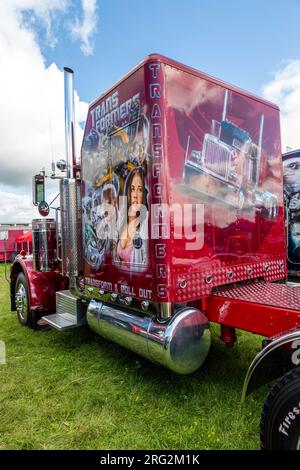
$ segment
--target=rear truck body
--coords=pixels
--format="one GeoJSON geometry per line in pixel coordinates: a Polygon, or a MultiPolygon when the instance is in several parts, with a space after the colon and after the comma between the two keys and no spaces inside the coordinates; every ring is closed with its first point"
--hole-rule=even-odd
{"type": "Polygon", "coordinates": [[[300,268],[300,150],[288,151],[282,155],[283,167],[283,180],[285,208],[286,228],[288,273],[291,281],[299,282],[300,268]]]}
{"type": "Polygon", "coordinates": [[[66,124],[66,177],[60,178],[60,203],[61,229],[58,237],[58,223],[51,219],[33,220],[33,257],[18,257],[12,268],[12,308],[17,307],[19,318],[26,310],[29,315],[36,309],[44,313],[43,320],[60,331],[87,323],[95,332],[124,346],[154,362],[181,374],[191,373],[201,366],[208,353],[210,345],[209,321],[221,324],[221,339],[229,346],[234,346],[235,327],[265,336],[264,348],[251,365],[245,381],[244,396],[267,376],[273,378],[297,366],[300,340],[300,296],[295,288],[284,284],[287,273],[284,207],[279,114],[278,107],[244,91],[157,54],[149,56],[126,76],[89,106],[79,166],[74,155],[72,71],[65,68],[66,124]],[[269,366],[277,354],[281,357],[278,368],[269,366]],[[19,279],[23,272],[28,285],[19,279]],[[24,309],[24,294],[29,303],[24,309]]]}

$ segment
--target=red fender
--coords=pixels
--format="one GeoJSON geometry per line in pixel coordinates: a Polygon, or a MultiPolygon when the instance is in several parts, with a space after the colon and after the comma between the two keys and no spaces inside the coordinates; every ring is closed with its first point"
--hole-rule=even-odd
{"type": "Polygon", "coordinates": [[[290,330],[281,333],[277,335],[264,340],[263,345],[263,349],[256,355],[249,368],[244,383],[242,395],[242,402],[244,401],[247,395],[259,387],[279,377],[288,371],[295,367],[300,366],[300,327],[298,326],[290,330]]]}
{"type": "Polygon", "coordinates": [[[19,272],[23,272],[27,280],[29,289],[29,295],[30,309],[33,311],[40,311],[55,310],[55,295],[56,291],[66,288],[66,278],[63,278],[58,271],[42,272],[38,272],[34,271],[33,260],[31,256],[23,257],[18,255],[11,268],[11,309],[14,310],[16,309],[14,296],[15,292],[15,286],[19,272]]]}

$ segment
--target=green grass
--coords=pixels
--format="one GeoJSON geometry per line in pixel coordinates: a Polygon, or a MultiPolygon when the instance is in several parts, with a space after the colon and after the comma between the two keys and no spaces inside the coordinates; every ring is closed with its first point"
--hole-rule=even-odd
{"type": "Polygon", "coordinates": [[[7,363],[0,366],[0,449],[234,449],[259,449],[259,424],[261,407],[266,394],[265,387],[251,395],[243,406],[239,405],[243,382],[249,363],[260,348],[262,338],[249,334],[238,332],[238,342],[233,349],[227,349],[214,334],[210,355],[200,370],[190,376],[178,376],[145,360],[122,348],[101,338],[85,328],[77,329],[62,333],[52,330],[35,332],[19,324],[15,313],[10,312],[8,285],[4,278],[4,267],[0,264],[0,339],[6,343],[7,363]]]}

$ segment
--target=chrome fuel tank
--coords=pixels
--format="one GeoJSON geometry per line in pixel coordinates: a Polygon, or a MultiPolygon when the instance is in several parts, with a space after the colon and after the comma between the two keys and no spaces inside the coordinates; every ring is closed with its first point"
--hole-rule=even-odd
{"type": "Polygon", "coordinates": [[[92,300],[89,305],[87,313],[87,321],[90,328],[101,336],[117,343],[157,364],[164,366],[179,374],[188,374],[194,372],[202,365],[209,351],[211,339],[208,321],[204,314],[195,308],[187,307],[178,310],[169,320],[162,322],[153,317],[137,315],[131,311],[92,300]]]}

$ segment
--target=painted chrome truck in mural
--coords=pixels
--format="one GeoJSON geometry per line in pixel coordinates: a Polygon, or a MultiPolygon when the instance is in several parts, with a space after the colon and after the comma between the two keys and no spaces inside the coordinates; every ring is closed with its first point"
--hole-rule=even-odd
{"type": "Polygon", "coordinates": [[[212,119],[210,133],[206,133],[203,141],[202,150],[189,150],[190,135],[187,142],[185,166],[185,183],[188,190],[197,191],[220,200],[239,209],[248,208],[254,208],[267,218],[275,218],[277,214],[278,202],[277,195],[267,190],[263,191],[259,190],[259,186],[261,171],[262,145],[264,120],[264,114],[260,116],[258,144],[256,144],[249,133],[226,118],[228,101],[231,97],[231,91],[224,89],[224,102],[221,122],[212,119]]]}
{"type": "MultiPolygon", "coordinates": [[[[237,328],[266,336],[261,352],[254,358],[246,376],[243,396],[261,384],[283,375],[267,399],[262,416],[261,432],[263,448],[300,448],[299,415],[286,428],[284,420],[291,406],[298,409],[300,388],[300,292],[284,283],[287,273],[279,110],[275,105],[165,57],[155,54],[148,57],[119,82],[89,106],[80,161],[74,156],[73,70],[65,69],[66,162],[58,161],[58,168],[66,173],[58,177],[60,185],[60,203],[56,210],[56,219],[42,218],[33,221],[33,257],[19,256],[13,264],[11,274],[11,302],[21,324],[37,329],[44,323],[62,331],[87,324],[95,332],[179,374],[193,373],[203,364],[210,349],[210,321],[220,324],[221,339],[229,348],[235,344],[237,328]]],[[[34,178],[34,200],[43,215],[49,214],[43,195],[43,173],[34,178]]]]}

